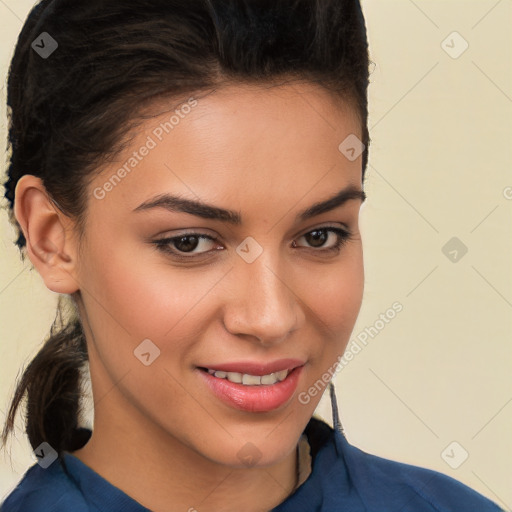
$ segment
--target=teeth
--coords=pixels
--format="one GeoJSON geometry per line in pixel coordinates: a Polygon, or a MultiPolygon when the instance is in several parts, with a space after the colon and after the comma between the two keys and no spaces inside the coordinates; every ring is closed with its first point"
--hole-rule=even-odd
{"type": "Polygon", "coordinates": [[[242,384],[247,385],[260,385],[261,383],[261,377],[259,376],[255,376],[247,374],[243,374],[242,379],[242,384]]]}
{"type": "Polygon", "coordinates": [[[243,377],[241,373],[233,372],[228,372],[227,375],[227,379],[232,382],[237,383],[242,383],[243,381],[243,377]]]}
{"type": "Polygon", "coordinates": [[[288,374],[288,370],[284,370],[279,372],[278,372],[275,374],[277,379],[280,381],[282,381],[286,378],[288,374]]]}
{"type": "Polygon", "coordinates": [[[247,374],[243,374],[236,372],[230,372],[218,371],[207,369],[208,373],[218,378],[224,378],[234,383],[237,383],[249,386],[262,385],[271,385],[283,381],[287,376],[290,370],[284,370],[266,375],[258,376],[247,374]]]}
{"type": "Polygon", "coordinates": [[[261,384],[266,385],[270,385],[275,383],[276,381],[275,375],[273,374],[269,374],[271,375],[267,375],[261,376],[261,384]]]}

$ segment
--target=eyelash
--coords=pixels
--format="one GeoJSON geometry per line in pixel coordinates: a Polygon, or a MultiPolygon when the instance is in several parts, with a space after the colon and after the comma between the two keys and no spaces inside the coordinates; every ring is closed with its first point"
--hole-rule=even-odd
{"type": "MultiPolygon", "coordinates": [[[[214,242],[218,242],[218,239],[202,233],[186,233],[181,235],[162,239],[151,242],[156,246],[157,250],[161,251],[183,261],[191,261],[206,254],[211,251],[206,251],[202,253],[195,253],[191,256],[183,256],[187,252],[177,251],[170,247],[173,243],[185,238],[192,237],[209,240],[214,242]]],[[[334,246],[326,249],[310,247],[309,249],[315,250],[315,252],[328,253],[338,253],[343,245],[349,240],[350,240],[352,235],[348,230],[335,227],[323,227],[317,228],[303,234],[300,238],[312,233],[322,231],[335,233],[337,236],[337,240],[334,246]]]]}

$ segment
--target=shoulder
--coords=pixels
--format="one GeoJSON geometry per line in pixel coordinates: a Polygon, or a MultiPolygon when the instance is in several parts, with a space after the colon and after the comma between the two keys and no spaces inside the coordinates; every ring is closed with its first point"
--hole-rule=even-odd
{"type": "Polygon", "coordinates": [[[16,486],[0,505],[0,512],[88,512],[88,508],[80,491],[64,470],[61,462],[58,458],[48,468],[44,469],[37,463],[30,467],[16,486]]]}
{"type": "Polygon", "coordinates": [[[500,512],[501,510],[495,503],[454,478],[433,470],[384,458],[364,451],[350,444],[343,433],[332,428],[322,420],[313,417],[306,430],[313,457],[313,474],[302,490],[299,487],[297,499],[304,499],[304,495],[321,494],[321,500],[326,510],[349,509],[354,512],[395,512],[399,510],[405,512],[500,512]]]}
{"type": "Polygon", "coordinates": [[[383,458],[363,451],[349,444],[343,436],[339,434],[341,444],[349,475],[362,501],[372,506],[381,506],[384,499],[396,506],[402,506],[404,510],[448,512],[498,512],[502,510],[493,502],[461,482],[451,477],[436,471],[421,467],[383,458]]]}

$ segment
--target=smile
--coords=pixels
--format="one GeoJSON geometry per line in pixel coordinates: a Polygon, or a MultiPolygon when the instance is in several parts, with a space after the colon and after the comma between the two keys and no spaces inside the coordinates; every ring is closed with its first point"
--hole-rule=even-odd
{"type": "Polygon", "coordinates": [[[268,364],[246,363],[222,363],[216,368],[209,368],[205,366],[196,366],[196,372],[205,387],[216,399],[233,408],[249,412],[268,412],[284,407],[289,404],[297,388],[300,376],[304,367],[304,361],[288,359],[278,361],[268,364]]]}

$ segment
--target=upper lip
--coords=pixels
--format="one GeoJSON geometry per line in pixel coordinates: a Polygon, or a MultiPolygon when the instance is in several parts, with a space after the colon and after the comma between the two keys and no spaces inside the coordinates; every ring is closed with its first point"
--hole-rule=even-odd
{"type": "Polygon", "coordinates": [[[223,363],[201,366],[201,367],[217,371],[234,372],[258,376],[261,376],[285,370],[291,370],[305,364],[305,362],[301,360],[292,358],[287,358],[264,363],[252,361],[246,361],[223,363]]]}

